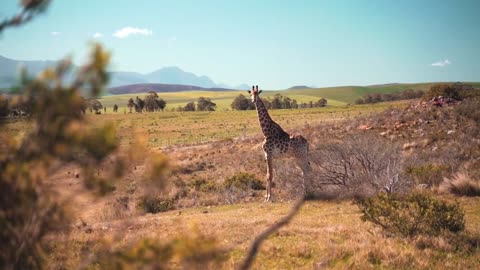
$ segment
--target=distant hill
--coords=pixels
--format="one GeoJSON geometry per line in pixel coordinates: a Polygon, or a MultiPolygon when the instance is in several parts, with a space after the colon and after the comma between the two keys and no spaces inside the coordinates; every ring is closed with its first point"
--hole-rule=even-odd
{"type": "Polygon", "coordinates": [[[32,76],[36,76],[38,74],[43,70],[48,67],[55,65],[58,61],[28,61],[14,60],[0,55],[0,89],[9,88],[13,86],[18,83],[19,79],[18,79],[20,68],[23,67],[27,70],[28,74],[32,76]]]}
{"type": "Polygon", "coordinates": [[[137,84],[121,86],[110,88],[108,90],[109,93],[115,95],[124,94],[145,93],[151,91],[162,93],[169,92],[192,91],[229,91],[232,89],[220,88],[206,88],[197,86],[176,84],[161,84],[147,83],[145,84],[137,84]]]}
{"type": "Polygon", "coordinates": [[[313,88],[308,86],[302,85],[298,85],[300,86],[293,86],[287,89],[287,90],[302,89],[311,89],[313,88]]]}
{"type": "MultiPolygon", "coordinates": [[[[322,97],[328,100],[330,99],[346,103],[353,103],[357,99],[369,93],[390,93],[403,91],[409,89],[427,91],[432,85],[442,83],[454,83],[452,82],[430,82],[428,83],[411,83],[413,84],[397,83],[367,86],[344,86],[320,88],[302,88],[290,89],[284,90],[285,95],[291,94],[294,95],[300,95],[322,97]]],[[[477,88],[480,88],[480,82],[463,82],[469,84],[477,88]]],[[[282,90],[277,92],[282,93],[282,90]]]]}
{"type": "MultiPolygon", "coordinates": [[[[204,88],[241,89],[246,89],[244,84],[237,86],[230,86],[223,84],[217,84],[212,79],[207,76],[198,76],[193,73],[185,71],[177,67],[165,67],[146,74],[134,72],[115,71],[109,72],[110,80],[106,88],[111,88],[125,85],[153,83],[158,84],[170,84],[196,86],[204,88]]],[[[56,65],[59,61],[25,61],[15,60],[0,56],[0,89],[7,89],[13,86],[18,82],[19,70],[21,66],[25,67],[28,72],[32,76],[37,76],[43,69],[56,65]]],[[[73,72],[68,74],[67,80],[71,79],[73,72]]],[[[72,69],[75,71],[76,67],[72,69]]]]}

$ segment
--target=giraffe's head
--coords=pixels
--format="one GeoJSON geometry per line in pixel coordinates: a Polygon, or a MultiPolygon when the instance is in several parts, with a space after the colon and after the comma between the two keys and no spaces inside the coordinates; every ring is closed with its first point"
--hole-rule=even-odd
{"type": "Polygon", "coordinates": [[[259,94],[263,91],[261,89],[259,92],[258,88],[258,85],[254,86],[252,86],[252,90],[248,90],[249,95],[250,94],[252,102],[255,104],[256,104],[259,94]]]}

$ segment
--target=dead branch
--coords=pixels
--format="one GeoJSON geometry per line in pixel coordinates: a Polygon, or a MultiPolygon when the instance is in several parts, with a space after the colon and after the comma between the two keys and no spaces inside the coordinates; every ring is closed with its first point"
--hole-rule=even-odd
{"type": "Polygon", "coordinates": [[[292,218],[296,215],[298,211],[305,201],[305,197],[303,196],[295,202],[290,211],[287,215],[272,225],[265,230],[259,235],[256,238],[252,243],[250,247],[249,251],[239,270],[246,270],[250,269],[252,263],[255,258],[259,248],[263,241],[271,235],[282,227],[289,223],[292,218]]]}

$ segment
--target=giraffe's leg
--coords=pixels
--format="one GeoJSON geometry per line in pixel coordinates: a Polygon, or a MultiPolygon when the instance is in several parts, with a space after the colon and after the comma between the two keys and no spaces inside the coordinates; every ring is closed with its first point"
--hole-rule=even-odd
{"type": "Polygon", "coordinates": [[[267,171],[267,182],[266,191],[265,202],[270,202],[273,198],[271,191],[272,187],[273,172],[272,159],[271,155],[267,155],[266,153],[267,171]]]}

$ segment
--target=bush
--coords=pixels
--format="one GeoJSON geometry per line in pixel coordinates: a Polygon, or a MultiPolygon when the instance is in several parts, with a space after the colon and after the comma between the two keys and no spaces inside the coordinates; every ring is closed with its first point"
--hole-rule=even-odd
{"type": "Polygon", "coordinates": [[[472,179],[470,176],[464,173],[457,173],[452,180],[447,180],[442,183],[440,187],[440,191],[447,192],[460,196],[480,196],[480,181],[472,179]]]}
{"type": "Polygon", "coordinates": [[[455,108],[455,112],[459,115],[465,118],[473,120],[478,125],[476,126],[480,126],[480,99],[474,99],[470,100],[466,100],[464,101],[455,108]]]}
{"type": "Polygon", "coordinates": [[[419,166],[411,166],[406,169],[407,173],[412,176],[416,183],[417,184],[426,184],[430,187],[437,186],[440,184],[448,169],[447,165],[424,164],[419,166]]]}
{"type": "Polygon", "coordinates": [[[165,212],[173,209],[176,201],[176,198],[168,198],[166,199],[158,197],[149,196],[145,196],[140,199],[139,207],[145,211],[147,213],[156,213],[165,212]]]}
{"type": "Polygon", "coordinates": [[[230,177],[226,178],[224,182],[224,187],[227,188],[233,188],[231,187],[237,188],[243,190],[251,189],[256,190],[264,190],[265,188],[263,185],[262,181],[252,174],[243,172],[239,172],[230,177]]]}
{"type": "Polygon", "coordinates": [[[216,191],[220,188],[218,186],[215,182],[211,181],[208,181],[203,178],[195,178],[186,185],[192,188],[196,191],[209,192],[216,191]]]}
{"type": "Polygon", "coordinates": [[[380,193],[374,197],[356,201],[363,215],[361,217],[363,221],[369,221],[381,227],[387,232],[404,236],[411,236],[420,235],[437,236],[443,231],[449,231],[454,233],[463,231],[465,227],[464,213],[458,203],[452,204],[436,199],[425,193],[413,193],[403,196],[396,194],[392,194],[380,193]]]}
{"type": "Polygon", "coordinates": [[[347,137],[340,143],[335,141],[318,146],[316,150],[311,155],[314,166],[318,166],[318,178],[315,182],[322,186],[334,186],[347,189],[356,193],[372,194],[379,191],[396,192],[403,192],[411,188],[411,180],[403,174],[403,162],[398,145],[387,141],[380,137],[368,133],[360,135],[352,135],[347,137]]]}
{"type": "Polygon", "coordinates": [[[251,110],[255,109],[255,105],[250,101],[252,100],[247,99],[244,95],[240,94],[240,95],[236,97],[233,101],[231,105],[231,108],[235,110],[251,110]]]}

